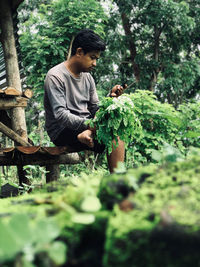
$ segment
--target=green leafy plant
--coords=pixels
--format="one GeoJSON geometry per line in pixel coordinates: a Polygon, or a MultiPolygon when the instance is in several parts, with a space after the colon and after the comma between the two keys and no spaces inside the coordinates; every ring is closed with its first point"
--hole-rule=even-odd
{"type": "Polygon", "coordinates": [[[187,148],[191,146],[198,147],[200,147],[200,102],[195,101],[190,103],[185,103],[179,106],[178,109],[180,113],[180,117],[182,122],[182,126],[180,130],[180,137],[182,141],[184,146],[187,148]]]}
{"type": "Polygon", "coordinates": [[[152,161],[152,151],[162,149],[164,144],[167,143],[172,146],[177,147],[183,153],[184,149],[182,143],[179,139],[179,129],[181,126],[181,120],[179,112],[177,112],[173,106],[167,103],[163,103],[159,102],[153,92],[149,91],[141,90],[137,90],[135,93],[130,95],[131,98],[136,108],[136,114],[142,126],[143,132],[143,138],[139,141],[136,137],[133,143],[129,145],[128,157],[134,158],[135,162],[129,163],[135,165],[152,161]]]}
{"type": "Polygon", "coordinates": [[[96,127],[96,137],[99,142],[105,144],[109,154],[112,150],[113,139],[118,145],[118,137],[125,142],[127,150],[127,166],[130,167],[143,163],[154,161],[152,157],[152,152],[162,150],[166,144],[179,151],[179,153],[185,156],[189,146],[199,147],[200,128],[199,113],[199,103],[190,103],[182,104],[177,111],[171,104],[165,103],[161,103],[153,93],[154,92],[143,90],[136,90],[136,92],[131,94],[125,94],[117,98],[103,98],[100,104],[100,108],[96,115],[95,119],[91,120],[88,122],[91,126],[96,127]]]}
{"type": "Polygon", "coordinates": [[[141,139],[142,134],[142,130],[140,122],[135,112],[134,104],[128,94],[125,94],[117,98],[113,98],[107,97],[103,99],[100,104],[100,108],[96,115],[95,119],[88,121],[92,127],[96,126],[96,137],[99,142],[105,144],[106,148],[108,149],[108,153],[111,153],[114,139],[116,142],[116,147],[118,144],[118,136],[123,142],[124,140],[126,147],[136,136],[141,139]]]}

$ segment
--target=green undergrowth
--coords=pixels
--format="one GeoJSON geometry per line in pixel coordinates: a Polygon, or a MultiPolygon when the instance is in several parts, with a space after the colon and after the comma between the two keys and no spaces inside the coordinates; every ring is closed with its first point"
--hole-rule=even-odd
{"type": "Polygon", "coordinates": [[[182,155],[186,155],[190,146],[200,147],[200,104],[197,100],[193,103],[185,103],[181,105],[176,109],[170,104],[166,103],[161,103],[151,91],[143,90],[136,90],[134,93],[124,94],[116,98],[104,97],[101,101],[97,112],[94,119],[87,122],[92,126],[95,126],[96,130],[96,137],[99,142],[104,144],[108,150],[109,154],[112,150],[113,140],[115,140],[118,145],[118,137],[124,142],[127,149],[127,165],[129,168],[152,162],[152,150],[162,150],[165,143],[167,143],[179,150],[182,155]]]}
{"type": "Polygon", "coordinates": [[[53,183],[25,195],[1,200],[0,211],[0,266],[64,266],[94,266],[98,267],[123,266],[149,267],[158,266],[169,267],[200,266],[199,254],[200,234],[200,212],[199,208],[200,194],[200,151],[196,150],[185,160],[179,160],[175,162],[164,162],[158,165],[153,164],[125,171],[123,168],[118,168],[116,173],[111,175],[103,175],[96,171],[89,175],[84,174],[80,177],[67,178],[61,182],[53,183]]]}

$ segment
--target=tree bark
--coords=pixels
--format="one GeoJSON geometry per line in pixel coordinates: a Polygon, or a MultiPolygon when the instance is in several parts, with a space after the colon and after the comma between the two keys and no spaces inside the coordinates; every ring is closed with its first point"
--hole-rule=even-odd
{"type": "Polygon", "coordinates": [[[123,27],[128,41],[130,53],[132,66],[133,66],[133,72],[136,79],[136,82],[139,82],[140,78],[140,70],[138,64],[135,63],[135,58],[137,54],[136,49],[136,47],[132,37],[131,29],[130,28],[130,24],[126,14],[124,13],[121,14],[121,15],[123,27]]]}
{"type": "MultiPolygon", "coordinates": [[[[159,60],[159,46],[161,30],[156,26],[154,26],[154,53],[153,57],[156,63],[158,64],[159,60]]],[[[154,69],[153,68],[153,72],[151,77],[149,90],[152,91],[154,91],[155,85],[157,81],[159,72],[160,70],[158,66],[154,69]]]]}
{"type": "MultiPolygon", "coordinates": [[[[0,0],[0,17],[1,39],[4,54],[6,70],[6,74],[7,86],[16,88],[18,91],[22,92],[19,68],[16,48],[14,35],[13,22],[12,16],[11,1],[5,0],[0,0]]],[[[12,108],[10,112],[11,117],[12,129],[18,134],[26,141],[28,140],[24,108],[20,107],[12,108]]],[[[22,182],[28,182],[24,172],[20,172],[24,165],[18,166],[19,180],[22,182]]]]}
{"type": "Polygon", "coordinates": [[[20,136],[14,132],[14,131],[9,128],[4,124],[1,121],[0,124],[0,131],[2,132],[11,139],[17,143],[23,146],[33,146],[26,141],[20,136]]]}
{"type": "Polygon", "coordinates": [[[13,98],[0,98],[0,110],[5,110],[12,109],[18,107],[26,107],[27,105],[27,103],[28,99],[23,97],[15,97],[13,98]]]}
{"type": "MultiPolygon", "coordinates": [[[[6,74],[7,86],[16,88],[18,91],[22,92],[20,76],[17,54],[15,43],[13,24],[12,16],[12,12],[11,8],[10,1],[6,0],[0,0],[0,16],[1,38],[4,55],[6,68],[6,74]]],[[[25,117],[25,112],[22,107],[12,108],[11,114],[12,126],[13,130],[21,136],[27,141],[27,133],[25,117]]]]}

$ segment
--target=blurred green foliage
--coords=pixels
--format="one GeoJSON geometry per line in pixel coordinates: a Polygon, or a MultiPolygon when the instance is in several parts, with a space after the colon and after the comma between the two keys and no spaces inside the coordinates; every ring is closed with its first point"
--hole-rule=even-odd
{"type": "Polygon", "coordinates": [[[126,171],[122,168],[118,168],[117,173],[110,175],[103,175],[99,172],[95,172],[90,175],[84,175],[71,179],[67,177],[62,182],[49,184],[39,190],[35,190],[32,194],[9,199],[1,200],[0,218],[0,262],[2,266],[14,266],[14,264],[22,264],[19,266],[62,266],[63,262],[67,266],[95,266],[99,267],[106,266],[141,266],[185,267],[190,265],[195,266],[199,256],[198,245],[200,241],[199,232],[200,228],[199,205],[200,153],[199,149],[192,149],[186,160],[181,159],[176,155],[177,151],[168,149],[163,151],[162,164],[158,165],[153,164],[126,171]],[[174,258],[174,253],[179,256],[174,258]]]}
{"type": "Polygon", "coordinates": [[[50,219],[44,219],[33,223],[30,217],[24,214],[17,214],[12,216],[11,220],[7,223],[0,221],[0,233],[1,237],[0,242],[0,264],[5,263],[9,264],[5,266],[28,266],[32,267],[37,266],[37,262],[39,262],[40,266],[57,266],[63,264],[66,260],[66,246],[63,242],[54,240],[60,235],[60,229],[54,221],[50,219]]]}

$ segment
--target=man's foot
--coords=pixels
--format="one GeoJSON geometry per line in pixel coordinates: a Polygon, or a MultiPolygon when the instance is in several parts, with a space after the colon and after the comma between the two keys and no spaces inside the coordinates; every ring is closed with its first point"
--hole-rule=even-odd
{"type": "Polygon", "coordinates": [[[86,130],[84,131],[77,136],[77,138],[81,143],[85,144],[89,147],[91,148],[94,147],[94,144],[92,136],[92,131],[90,130],[86,130]]]}

